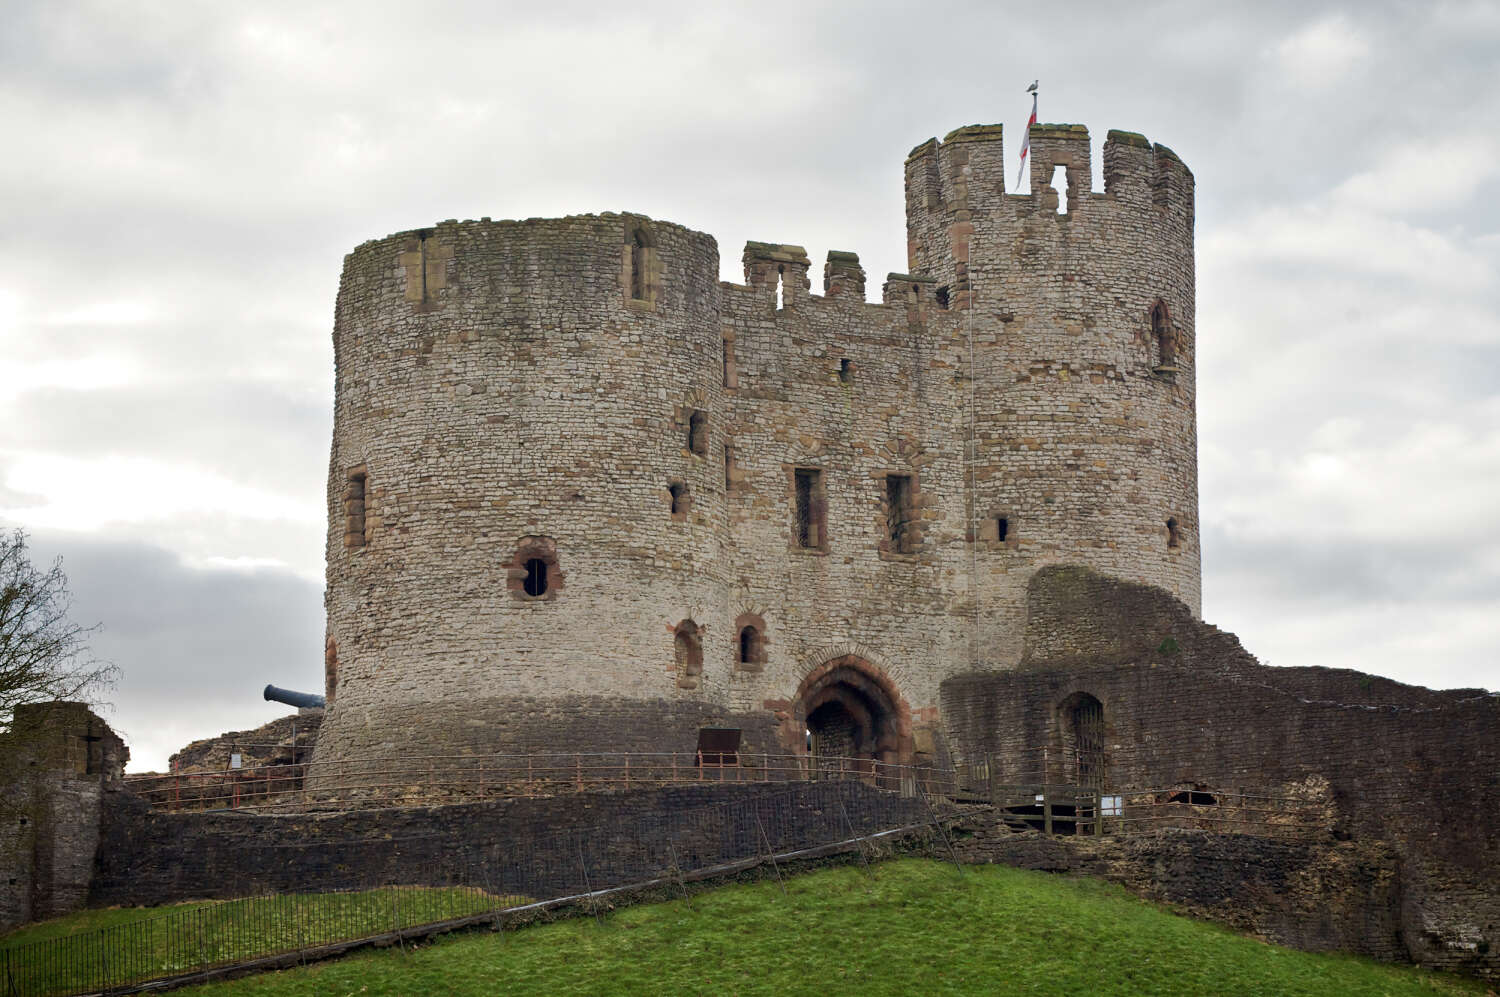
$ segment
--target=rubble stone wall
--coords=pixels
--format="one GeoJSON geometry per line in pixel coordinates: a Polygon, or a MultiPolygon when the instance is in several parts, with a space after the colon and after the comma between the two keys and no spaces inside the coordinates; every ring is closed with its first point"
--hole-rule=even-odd
{"type": "Polygon", "coordinates": [[[1037,832],[1016,833],[988,814],[968,818],[955,836],[954,846],[962,862],[1002,864],[1056,873],[1090,876],[1116,882],[1138,895],[1199,918],[1214,921],[1278,944],[1310,951],[1345,951],[1388,961],[1405,961],[1408,955],[1402,942],[1399,863],[1393,849],[1381,842],[1291,841],[1247,835],[1180,831],[1116,838],[1045,836],[1037,832]]]}
{"type": "Polygon", "coordinates": [[[0,929],[66,913],[82,906],[87,895],[98,848],[102,806],[119,793],[128,751],[118,736],[82,702],[52,702],[17,706],[11,728],[0,739],[0,873],[0,929]]]}
{"type": "Polygon", "coordinates": [[[1077,568],[1048,568],[1031,579],[1025,656],[1016,671],[952,677],[943,686],[943,709],[956,755],[967,760],[987,759],[998,783],[1072,782],[1076,765],[1068,740],[1066,704],[1082,692],[1103,704],[1107,787],[1120,790],[1201,787],[1207,791],[1267,790],[1292,796],[1327,795],[1335,810],[1335,834],[1346,841],[1387,843],[1398,857],[1401,936],[1412,959],[1423,964],[1494,974],[1500,966],[1500,729],[1500,697],[1482,690],[1432,691],[1345,669],[1263,667],[1233,636],[1197,620],[1189,608],[1160,591],[1077,568]]]}

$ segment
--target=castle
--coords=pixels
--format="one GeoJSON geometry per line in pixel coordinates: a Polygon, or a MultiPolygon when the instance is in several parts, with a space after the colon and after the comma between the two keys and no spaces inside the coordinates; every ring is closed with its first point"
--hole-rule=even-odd
{"type": "Polygon", "coordinates": [[[829,781],[803,755],[861,759],[840,774],[900,826],[920,818],[909,768],[895,785],[870,761],[928,764],[998,812],[1044,788],[1077,789],[1122,832],[1072,841],[979,824],[959,847],[968,859],[1089,872],[1275,941],[1500,977],[1500,694],[1475,689],[1435,691],[1345,670],[1267,667],[1201,616],[1194,407],[1193,178],[1171,151],[1117,131],[1104,143],[1104,193],[1090,191],[1089,135],[1079,126],[1033,126],[1030,195],[1005,194],[999,126],[970,126],[916,147],[906,161],[909,273],[888,276],[881,304],[868,304],[857,256],[830,252],[820,295],[810,294],[809,260],[798,246],[748,243],[744,285],[722,283],[711,237],[631,214],[441,225],[364,244],[346,258],[335,320],[336,410],[329,480],[327,714],[285,737],[273,725],[192,745],[183,804],[179,775],[121,778],[125,747],[83,704],[39,704],[16,711],[22,736],[0,737],[0,796],[20,812],[0,829],[0,859],[18,871],[0,886],[0,926],[77,908],[442,881],[452,855],[481,856],[472,876],[521,875],[528,898],[591,892],[578,825],[609,827],[588,845],[650,877],[639,842],[678,825],[684,805],[754,801],[771,816],[831,820],[829,781]],[[550,751],[669,754],[671,779],[614,783],[596,792],[534,778],[550,751]],[[727,783],[677,778],[703,736],[721,746],[730,729],[743,739],[739,759],[716,758],[727,783]],[[1282,837],[1276,800],[1316,814],[1312,836],[1282,837]],[[773,761],[801,781],[797,797],[758,795],[773,761]],[[232,751],[270,740],[266,766],[239,769],[232,751]],[[1152,822],[1162,807],[1178,808],[1170,831],[1152,822]]]}
{"type": "Polygon", "coordinates": [[[427,752],[689,750],[703,727],[738,727],[748,748],[922,762],[950,754],[938,687],[955,674],[1013,669],[1021,659],[1028,579],[1046,564],[1072,563],[1167,590],[1197,612],[1200,600],[1194,385],[1193,175],[1171,151],[1131,132],[1111,131],[1103,147],[1104,193],[1092,192],[1089,133],[1080,125],[1041,125],[1030,130],[1030,194],[1005,192],[1001,126],[968,126],[916,147],[905,162],[909,273],[888,275],[880,304],[866,303],[865,275],[854,253],[829,252],[817,296],[803,248],[751,241],[744,249],[745,285],[722,283],[713,237],[631,213],[513,222],[449,222],[363,244],[346,257],[335,314],[336,410],[328,488],[328,710],[315,761],[427,752]]]}

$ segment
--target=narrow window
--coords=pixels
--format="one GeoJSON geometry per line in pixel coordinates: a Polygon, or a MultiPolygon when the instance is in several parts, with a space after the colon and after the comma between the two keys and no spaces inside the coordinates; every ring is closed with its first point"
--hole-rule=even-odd
{"type": "Polygon", "coordinates": [[[996,518],[996,531],[997,539],[1002,542],[1006,541],[1008,536],[1009,530],[1008,518],[1004,516],[1000,516],[996,518]]]}
{"type": "Polygon", "coordinates": [[[948,310],[950,306],[949,289],[948,285],[936,288],[935,297],[938,307],[943,310],[948,310]]]}
{"type": "Polygon", "coordinates": [[[506,566],[506,586],[514,598],[521,601],[550,601],[556,598],[564,583],[564,576],[559,566],[555,542],[551,538],[539,536],[522,537],[515,554],[506,566]]]}
{"type": "Polygon", "coordinates": [[[1164,303],[1158,300],[1151,310],[1152,335],[1156,343],[1160,368],[1173,368],[1175,364],[1175,335],[1172,329],[1169,314],[1164,303]]]}
{"type": "Polygon", "coordinates": [[[734,490],[735,480],[735,470],[734,452],[731,445],[725,443],[724,448],[724,463],[725,487],[726,493],[734,490]]]}
{"type": "Polygon", "coordinates": [[[739,630],[739,655],[738,660],[740,665],[753,667],[761,664],[763,660],[761,635],[754,626],[748,625],[739,630]]]}
{"type": "Polygon", "coordinates": [[[680,518],[686,514],[688,505],[688,498],[686,486],[683,482],[674,481],[669,483],[668,488],[670,499],[670,513],[675,518],[680,518]]]}
{"type": "Polygon", "coordinates": [[[701,410],[693,410],[689,418],[688,448],[692,453],[701,456],[706,456],[708,451],[708,434],[706,413],[701,410]]]}
{"type": "Polygon", "coordinates": [[[90,733],[80,736],[84,743],[85,762],[83,775],[96,775],[102,773],[103,759],[102,737],[92,734],[93,727],[89,727],[90,733]]]}
{"type": "Polygon", "coordinates": [[[346,521],[345,544],[346,548],[358,548],[366,545],[366,471],[362,468],[348,472],[343,504],[346,521]]]}
{"type": "Polygon", "coordinates": [[[647,300],[647,279],[646,275],[647,261],[647,243],[644,233],[637,229],[632,235],[631,256],[631,295],[633,300],[647,300]]]}
{"type": "Polygon", "coordinates": [[[778,274],[776,290],[776,310],[781,311],[784,307],[784,284],[785,266],[778,266],[778,274]]]}
{"type": "Polygon", "coordinates": [[[725,335],[722,340],[723,386],[727,388],[737,388],[737,367],[734,352],[734,341],[731,336],[725,335]]]}
{"type": "Polygon", "coordinates": [[[1180,539],[1178,523],[1175,518],[1169,518],[1166,522],[1168,537],[1168,548],[1176,548],[1180,546],[1180,539]]]}
{"type": "Polygon", "coordinates": [[[528,597],[537,598],[546,594],[548,587],[548,567],[546,561],[540,558],[529,558],[524,565],[523,590],[528,597]]]}
{"type": "Polygon", "coordinates": [[[852,382],[852,366],[851,361],[847,358],[841,358],[840,362],[839,379],[841,383],[848,384],[852,382]]]}
{"type": "Polygon", "coordinates": [[[910,553],[913,549],[912,510],[912,480],[910,475],[891,474],[886,476],[886,505],[885,509],[889,550],[896,553],[910,553]]]}
{"type": "Polygon", "coordinates": [[[697,626],[692,620],[685,620],[677,626],[674,638],[674,652],[678,687],[689,689],[696,688],[700,682],[703,660],[700,634],[697,626]]]}
{"type": "Polygon", "coordinates": [[[822,475],[820,470],[799,468],[794,471],[795,505],[794,537],[799,548],[820,549],[826,541],[826,527],[823,514],[822,475]]]}
{"type": "Polygon", "coordinates": [[[1069,209],[1068,194],[1068,171],[1066,166],[1055,166],[1051,183],[1058,196],[1057,214],[1067,214],[1069,209]]]}
{"type": "Polygon", "coordinates": [[[338,683],[338,649],[336,639],[330,634],[326,639],[325,652],[325,700],[331,705],[336,695],[338,683]]]}

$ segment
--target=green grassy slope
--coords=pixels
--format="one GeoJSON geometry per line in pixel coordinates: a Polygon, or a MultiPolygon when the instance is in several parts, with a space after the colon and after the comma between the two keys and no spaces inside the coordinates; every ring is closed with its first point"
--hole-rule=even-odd
{"type": "Polygon", "coordinates": [[[238,995],[448,994],[858,994],[862,996],[918,994],[1150,994],[1379,995],[1484,993],[1483,985],[1413,969],[1278,948],[1164,911],[1107,884],[997,867],[972,868],[961,875],[951,866],[921,859],[874,866],[872,879],[857,868],[832,869],[788,879],[786,897],[774,881],[707,891],[692,900],[623,908],[599,923],[583,918],[502,933],[470,933],[410,951],[371,951],[333,962],[183,991],[215,997],[238,995]]]}
{"type": "Polygon", "coordinates": [[[201,901],[154,908],[87,910],[20,928],[0,937],[0,967],[10,975],[0,979],[0,994],[8,994],[12,986],[21,993],[67,993],[108,985],[118,985],[196,970],[204,958],[216,966],[309,946],[366,937],[402,926],[418,925],[462,917],[521,902],[527,898],[495,896],[476,889],[395,887],[362,892],[274,896],[225,901],[201,901]]]}

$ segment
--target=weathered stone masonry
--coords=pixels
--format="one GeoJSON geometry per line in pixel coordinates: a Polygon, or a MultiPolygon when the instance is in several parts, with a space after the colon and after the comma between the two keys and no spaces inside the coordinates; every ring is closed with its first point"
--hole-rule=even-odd
{"type": "Polygon", "coordinates": [[[810,713],[867,757],[919,759],[943,752],[938,685],[951,674],[1014,667],[1020,658],[1027,577],[1041,565],[1069,561],[1163,587],[1197,609],[1199,589],[1193,375],[1193,177],[1168,149],[1113,131],[1105,144],[1105,192],[1088,191],[1089,137],[1080,126],[1038,126],[1032,133],[1032,194],[1005,194],[999,126],[971,126],[917,147],[906,162],[910,275],[890,274],[878,305],[865,302],[865,276],[854,253],[829,253],[821,295],[811,293],[810,262],[799,246],[748,243],[744,285],[720,283],[718,246],[710,236],[627,213],[516,222],[450,222],[364,244],[347,257],[335,314],[336,410],[329,479],[328,610],[331,707],[314,762],[436,751],[690,749],[701,725],[742,726],[750,749],[802,750],[810,713]],[[1067,214],[1047,183],[1055,163],[1071,171],[1067,214]],[[742,662],[744,621],[754,619],[753,654],[742,662]]]}
{"type": "MultiPolygon", "coordinates": [[[[942,687],[943,716],[959,754],[990,759],[997,783],[1073,782],[1074,754],[1067,742],[1066,704],[1081,694],[1102,704],[1105,785],[1114,791],[1182,787],[1215,792],[1242,789],[1293,796],[1320,786],[1333,806],[1335,839],[1391,850],[1390,904],[1349,900],[1358,916],[1319,941],[1314,917],[1272,935],[1296,945],[1343,947],[1381,956],[1390,945],[1417,963],[1493,976],[1500,971],[1500,699],[1479,689],[1432,691],[1346,670],[1262,666],[1231,635],[1197,620],[1187,607],[1154,588],[1122,582],[1078,567],[1048,567],[1031,577],[1024,658],[1015,671],[952,677],[942,687]],[[1350,933],[1363,917],[1366,933],[1350,933]]],[[[1336,875],[1320,858],[1301,876],[1336,875]]]]}
{"type": "Polygon", "coordinates": [[[10,729],[0,735],[0,929],[28,921],[60,915],[82,906],[89,889],[100,832],[101,813],[110,799],[123,795],[121,778],[129,753],[120,738],[85,705],[74,701],[18,705],[10,729]]]}

